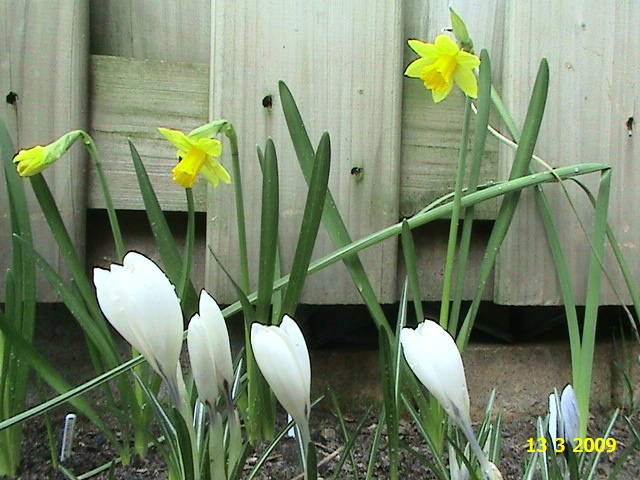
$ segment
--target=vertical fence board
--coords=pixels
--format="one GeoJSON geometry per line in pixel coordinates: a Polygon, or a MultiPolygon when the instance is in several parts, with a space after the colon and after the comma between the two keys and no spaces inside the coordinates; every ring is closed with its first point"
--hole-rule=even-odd
{"type": "MultiPolygon", "coordinates": [[[[0,5],[2,13],[0,84],[3,88],[3,116],[8,122],[16,147],[21,148],[48,143],[69,130],[87,127],[87,101],[88,31],[89,9],[87,0],[62,0],[58,2],[24,1],[4,1],[0,5]],[[16,92],[19,98],[14,106],[5,103],[4,98],[9,90],[16,92]]],[[[86,155],[78,144],[60,161],[46,171],[45,175],[58,204],[63,218],[72,238],[82,254],[84,238],[85,186],[85,169],[86,155]]],[[[31,192],[30,186],[25,181],[25,187],[30,196],[31,220],[36,247],[55,268],[62,270],[62,261],[56,248],[50,247],[53,241],[47,225],[31,192]]],[[[9,261],[9,226],[6,210],[3,206],[0,228],[3,233],[1,249],[0,268],[3,274],[9,261]]],[[[41,278],[38,285],[39,301],[54,301],[55,296],[41,278]]],[[[5,190],[4,180],[0,189],[5,190]]]]}
{"type": "MultiPolygon", "coordinates": [[[[214,54],[212,62],[212,118],[224,117],[233,122],[239,133],[250,248],[250,264],[256,274],[261,178],[255,152],[255,143],[263,144],[268,135],[274,138],[280,164],[281,205],[280,234],[286,273],[289,268],[301,219],[306,187],[295,158],[278,97],[277,80],[286,81],[297,101],[314,145],[319,141],[321,131],[329,130],[332,140],[332,167],[330,186],[353,239],[397,221],[402,58],[401,1],[315,1],[305,2],[256,0],[248,2],[217,0],[213,5],[214,54]],[[273,108],[264,108],[261,102],[266,95],[273,95],[273,108]],[[360,175],[351,174],[353,166],[363,169],[360,175]]],[[[237,273],[238,258],[232,186],[210,189],[208,233],[208,242],[237,273]]],[[[302,301],[309,303],[352,303],[361,301],[341,263],[309,278],[302,301]]],[[[364,264],[382,301],[391,301],[395,295],[397,242],[392,239],[362,255],[364,264]]],[[[225,302],[236,296],[212,259],[208,258],[207,283],[214,295],[225,302]]],[[[334,250],[322,227],[314,257],[334,250]]],[[[228,164],[228,153],[223,161],[228,164]]]]}
{"type": "Polygon", "coordinates": [[[91,0],[91,54],[120,56],[143,59],[156,59],[208,63],[210,54],[210,0],[91,0]]]}
{"type": "MultiPolygon", "coordinates": [[[[554,166],[585,162],[603,162],[613,166],[611,221],[636,278],[640,270],[640,258],[637,253],[640,226],[630,210],[639,194],[638,164],[640,155],[636,137],[627,135],[626,122],[640,103],[637,73],[640,63],[640,44],[635,25],[640,19],[640,5],[624,2],[600,2],[593,0],[567,3],[528,0],[509,4],[506,18],[504,96],[517,121],[522,122],[539,61],[543,57],[549,58],[550,86],[547,107],[536,152],[554,166]]],[[[527,191],[523,196],[512,227],[499,256],[496,272],[496,301],[509,304],[560,304],[556,276],[541,222],[537,214],[532,193],[527,191]]],[[[556,184],[544,187],[549,196],[579,301],[584,301],[589,245],[566,200],[556,184]]],[[[587,232],[591,233],[593,211],[583,195],[568,184],[587,232]]],[[[505,147],[500,156],[502,174],[507,174],[513,154],[505,147]]],[[[619,289],[622,284],[611,259],[607,258],[606,265],[619,289]]],[[[617,303],[609,287],[605,287],[603,303],[617,303]]],[[[588,180],[590,186],[598,188],[595,176],[588,180]]]]}

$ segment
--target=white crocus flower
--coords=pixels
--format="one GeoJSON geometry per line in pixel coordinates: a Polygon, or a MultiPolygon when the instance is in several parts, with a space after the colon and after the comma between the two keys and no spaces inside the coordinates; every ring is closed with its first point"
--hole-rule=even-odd
{"type": "Polygon", "coordinates": [[[174,287],[159,267],[148,258],[138,252],[128,252],[124,258],[123,265],[112,264],[109,269],[94,268],[94,281],[98,302],[103,313],[112,326],[139,352],[143,355],[151,367],[167,382],[176,406],[180,405],[181,391],[179,368],[179,357],[182,343],[183,319],[179,301],[174,287]]]}
{"type": "Polygon", "coordinates": [[[295,421],[300,431],[304,447],[308,445],[310,438],[308,423],[310,406],[310,391],[311,373],[309,355],[304,338],[297,324],[290,317],[285,316],[280,326],[265,326],[255,322],[252,326],[251,335],[251,343],[254,355],[259,368],[278,400],[295,421]]]}
{"type": "Polygon", "coordinates": [[[231,405],[231,393],[234,377],[228,330],[222,313],[216,301],[203,289],[200,294],[199,307],[199,313],[193,316],[188,326],[187,340],[191,366],[200,400],[208,404],[211,408],[215,407],[219,395],[224,395],[227,405],[231,405]]]}
{"type": "Polygon", "coordinates": [[[556,439],[561,438],[565,440],[569,445],[574,446],[574,438],[578,437],[579,433],[579,417],[576,397],[571,384],[567,384],[563,390],[559,400],[555,392],[550,394],[549,399],[549,422],[548,426],[549,434],[554,445],[554,450],[557,450],[556,439]]]}
{"type": "Polygon", "coordinates": [[[480,463],[485,478],[493,480],[501,479],[500,473],[493,463],[489,462],[477,441],[472,428],[469,410],[469,398],[463,364],[460,353],[452,337],[436,322],[425,320],[415,329],[403,328],[400,337],[404,355],[410,368],[423,384],[438,401],[448,415],[453,419],[463,432],[480,463]]]}

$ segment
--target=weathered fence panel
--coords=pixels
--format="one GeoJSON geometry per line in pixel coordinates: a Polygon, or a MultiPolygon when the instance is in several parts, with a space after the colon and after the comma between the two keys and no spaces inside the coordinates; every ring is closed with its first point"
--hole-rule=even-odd
{"type": "MultiPolygon", "coordinates": [[[[16,146],[22,148],[48,143],[70,130],[87,127],[87,87],[89,43],[88,29],[89,7],[88,0],[63,0],[52,2],[19,0],[0,2],[0,14],[3,20],[0,24],[0,82],[3,98],[10,92],[18,94],[14,104],[3,101],[2,112],[16,146]]],[[[82,251],[84,247],[86,192],[85,185],[86,157],[83,149],[78,144],[60,161],[46,171],[45,176],[55,197],[63,219],[76,246],[82,251]]],[[[53,239],[26,180],[25,183],[32,212],[31,221],[35,246],[56,269],[63,271],[62,260],[56,248],[52,247],[53,239]]],[[[0,187],[3,208],[0,223],[0,271],[3,275],[10,261],[10,229],[5,199],[5,186],[3,178],[0,187]]],[[[39,300],[54,301],[55,295],[43,279],[38,280],[39,300]]],[[[4,290],[4,282],[0,282],[0,290],[4,290]]]]}
{"type": "MultiPolygon", "coordinates": [[[[549,98],[536,152],[554,166],[585,162],[603,162],[613,166],[613,176],[610,219],[636,278],[640,272],[639,242],[640,225],[632,212],[638,197],[640,151],[636,137],[628,133],[627,124],[640,103],[640,91],[637,73],[640,62],[640,40],[635,27],[640,19],[640,4],[633,2],[602,2],[588,0],[569,3],[531,0],[509,3],[506,19],[504,93],[505,100],[521,125],[540,58],[549,58],[550,78],[549,98]]],[[[561,302],[551,256],[531,192],[525,192],[512,228],[501,251],[497,267],[496,301],[508,304],[557,304],[561,302]]],[[[590,246],[582,229],[558,186],[550,185],[544,188],[550,199],[579,301],[584,300],[590,246]]],[[[593,211],[585,196],[568,184],[586,231],[591,234],[593,211]]],[[[501,173],[506,176],[512,159],[512,153],[505,147],[500,156],[501,173]]],[[[624,289],[611,258],[607,257],[605,264],[620,292],[624,289]]],[[[603,289],[603,303],[618,303],[617,297],[609,287],[603,289]]],[[[591,187],[597,186],[597,177],[588,181],[591,187]]]]}
{"type": "MultiPolygon", "coordinates": [[[[230,118],[241,133],[240,150],[248,209],[247,225],[250,244],[250,264],[256,265],[259,222],[260,174],[254,145],[271,135],[277,147],[281,174],[281,204],[280,233],[285,271],[289,270],[304,203],[306,185],[299,170],[278,99],[277,81],[285,80],[296,98],[308,128],[312,143],[316,145],[323,130],[329,130],[332,138],[332,168],[330,187],[353,238],[358,238],[398,220],[398,181],[400,150],[401,68],[402,29],[400,1],[376,1],[282,2],[275,8],[273,2],[257,1],[240,3],[226,0],[213,2],[214,47],[212,61],[212,118],[230,118]],[[264,108],[262,102],[267,94],[273,97],[273,108],[264,108]],[[352,174],[353,166],[362,169],[360,174],[352,174]]],[[[235,273],[238,262],[231,187],[210,188],[208,239],[235,273]]],[[[305,302],[351,303],[360,299],[341,263],[309,278],[304,298],[305,302]]],[[[362,259],[382,302],[395,298],[397,242],[393,239],[364,253],[362,259]]],[[[226,300],[236,295],[213,261],[209,259],[207,285],[226,300]]],[[[318,239],[316,256],[334,250],[323,230],[318,239]]]]}

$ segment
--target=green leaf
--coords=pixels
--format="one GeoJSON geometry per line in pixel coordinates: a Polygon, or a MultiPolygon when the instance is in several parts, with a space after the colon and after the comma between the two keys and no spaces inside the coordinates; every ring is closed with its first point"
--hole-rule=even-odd
{"type": "MultiPolygon", "coordinates": [[[[458,348],[462,351],[467,344],[486,284],[492,272],[499,248],[505,237],[514,215],[520,196],[520,190],[505,194],[493,227],[480,268],[477,287],[469,310],[457,339],[458,348]]],[[[548,90],[549,70],[547,62],[545,58],[541,62],[529,105],[523,129],[510,173],[509,180],[515,180],[526,175],[534,150],[544,112],[548,90]]]]}
{"type": "Polygon", "coordinates": [[[258,321],[264,324],[269,324],[269,316],[273,287],[278,237],[279,203],[279,187],[277,158],[274,144],[272,140],[268,138],[265,151],[263,170],[261,219],[260,238],[258,288],[258,297],[256,305],[256,316],[258,321]]]}
{"type": "Polygon", "coordinates": [[[422,306],[422,295],[419,281],[419,277],[417,267],[417,259],[415,251],[415,247],[411,231],[407,220],[402,221],[401,241],[403,256],[410,290],[412,295],[416,317],[416,321],[420,322],[425,319],[422,306]]]}
{"type": "MultiPolygon", "coordinates": [[[[134,144],[129,140],[131,155],[149,223],[164,266],[165,272],[173,285],[179,285],[182,271],[182,260],[172,233],[160,205],[141,158],[134,144]]],[[[181,303],[183,310],[186,314],[196,311],[197,297],[193,284],[189,279],[181,303]]]]}
{"type": "Polygon", "coordinates": [[[371,445],[366,475],[364,480],[371,480],[375,467],[376,469],[377,458],[379,451],[379,443],[382,430],[382,427],[385,423],[385,410],[383,405],[380,412],[371,445]]]}
{"type": "MultiPolygon", "coordinates": [[[[491,102],[491,62],[487,51],[483,49],[480,55],[481,62],[479,69],[479,84],[477,106],[477,111],[475,122],[473,144],[471,153],[470,168],[467,193],[472,193],[477,190],[488,130],[488,126],[491,102]]],[[[456,279],[449,325],[449,331],[456,337],[459,321],[464,286],[467,279],[466,270],[469,254],[473,224],[475,216],[475,208],[472,206],[464,210],[464,219],[457,258],[456,279]]]]}
{"type": "MultiPolygon", "coordinates": [[[[280,81],[279,86],[280,99],[292,142],[305,180],[310,183],[315,153],[307,133],[301,116],[292,94],[284,82],[280,81]]],[[[393,333],[378,301],[375,293],[358,255],[352,257],[345,258],[344,262],[347,267],[356,287],[366,304],[378,329],[384,329],[389,337],[393,333]]],[[[329,189],[326,195],[323,215],[322,219],[325,227],[335,247],[339,248],[351,243],[351,238],[329,189]]]]}
{"type": "Polygon", "coordinates": [[[365,412],[346,443],[343,451],[339,461],[335,467],[332,476],[332,480],[338,480],[344,464],[349,456],[352,449],[355,444],[356,440],[362,429],[373,407],[370,405],[365,412]]]}
{"type": "Polygon", "coordinates": [[[328,188],[328,181],[330,169],[331,151],[329,134],[325,132],[322,136],[316,153],[301,225],[288,284],[282,307],[282,314],[294,315],[297,306],[301,296],[307,271],[317,237],[328,188]]]}

